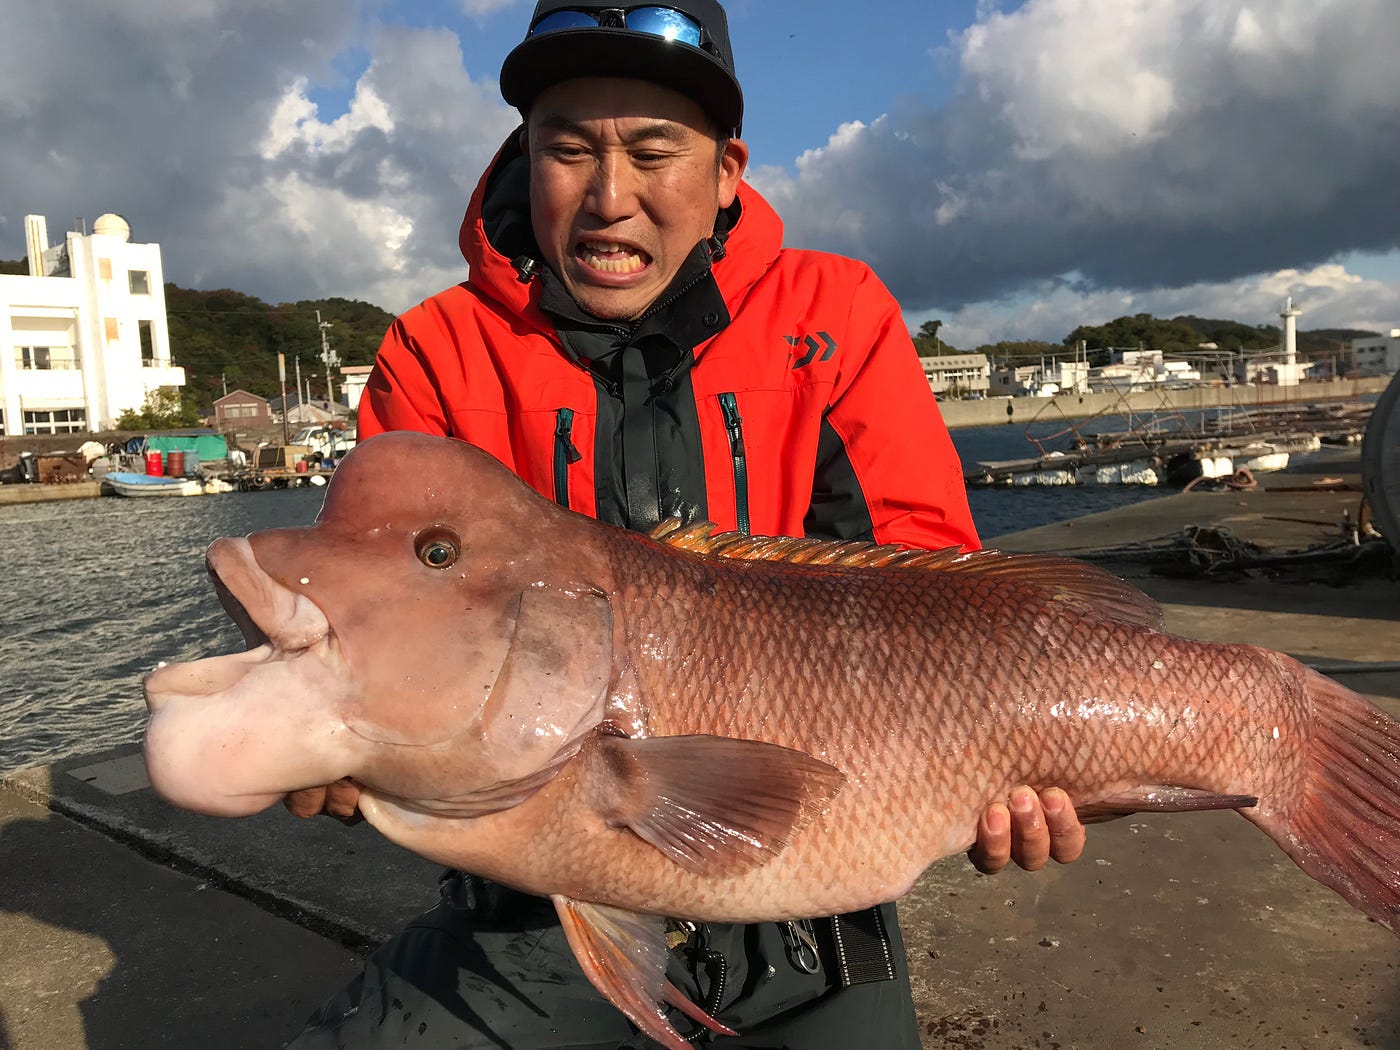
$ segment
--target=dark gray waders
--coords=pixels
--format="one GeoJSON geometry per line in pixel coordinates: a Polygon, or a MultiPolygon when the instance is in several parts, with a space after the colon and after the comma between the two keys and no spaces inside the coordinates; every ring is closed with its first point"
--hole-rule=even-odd
{"type": "MultiPolygon", "coordinates": [[[[362,975],[323,1006],[287,1050],[371,1050],[405,1046],[431,1050],[649,1050],[658,1044],[638,1034],[617,1009],[599,995],[581,972],[548,900],[512,891],[458,872],[443,877],[441,902],[372,954],[362,975]]],[[[698,1046],[752,1050],[832,1050],[864,1046],[893,1050],[919,1050],[919,1042],[902,940],[892,905],[831,919],[733,926],[673,924],[673,950],[668,976],[678,989],[741,1035],[715,1037],[672,1010],[672,1024],[698,1046]]]]}

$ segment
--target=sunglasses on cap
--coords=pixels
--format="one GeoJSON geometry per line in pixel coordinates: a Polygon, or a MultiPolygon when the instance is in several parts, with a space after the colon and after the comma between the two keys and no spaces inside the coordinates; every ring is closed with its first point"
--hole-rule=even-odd
{"type": "Polygon", "coordinates": [[[581,28],[621,28],[671,41],[677,41],[700,49],[702,37],[702,25],[687,14],[672,8],[661,6],[642,6],[644,7],[578,10],[574,9],[559,10],[546,15],[531,26],[528,36],[533,37],[557,31],[581,28]]]}

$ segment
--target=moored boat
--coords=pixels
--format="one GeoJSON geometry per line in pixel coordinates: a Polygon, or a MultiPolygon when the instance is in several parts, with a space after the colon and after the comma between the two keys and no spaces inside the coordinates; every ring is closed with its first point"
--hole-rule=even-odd
{"type": "Polygon", "coordinates": [[[206,491],[204,483],[199,478],[168,477],[126,472],[109,472],[102,478],[116,495],[133,498],[204,495],[206,491]]]}

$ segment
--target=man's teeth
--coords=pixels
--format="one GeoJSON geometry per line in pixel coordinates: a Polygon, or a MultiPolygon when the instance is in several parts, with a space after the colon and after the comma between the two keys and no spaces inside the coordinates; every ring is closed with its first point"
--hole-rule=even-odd
{"type": "Polygon", "coordinates": [[[642,253],[622,245],[604,242],[583,243],[581,254],[584,262],[591,268],[605,272],[616,273],[630,273],[643,269],[647,263],[642,253]]]}

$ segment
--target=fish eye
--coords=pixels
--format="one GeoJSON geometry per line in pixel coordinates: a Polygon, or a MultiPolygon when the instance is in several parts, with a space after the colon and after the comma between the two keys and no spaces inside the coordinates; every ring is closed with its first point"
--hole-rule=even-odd
{"type": "Polygon", "coordinates": [[[460,556],[460,539],[452,530],[438,527],[426,530],[415,537],[415,549],[418,559],[426,566],[437,569],[445,569],[451,567],[460,556]]]}

